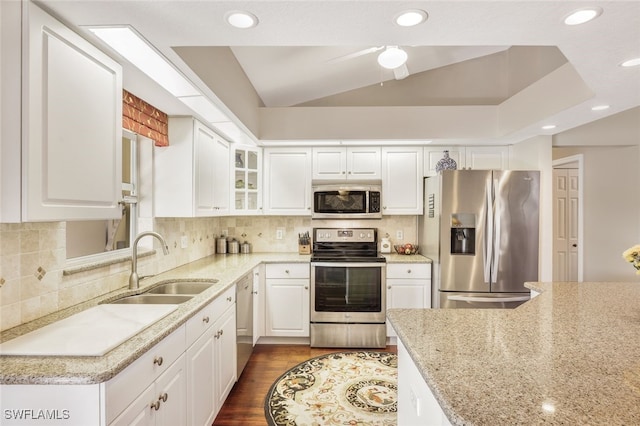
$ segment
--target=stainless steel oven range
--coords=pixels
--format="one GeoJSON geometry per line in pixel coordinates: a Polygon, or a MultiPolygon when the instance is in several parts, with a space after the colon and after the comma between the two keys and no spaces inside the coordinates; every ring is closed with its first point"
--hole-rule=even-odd
{"type": "Polygon", "coordinates": [[[381,348],[386,346],[386,259],[377,253],[377,230],[373,228],[313,228],[313,250],[311,260],[311,296],[310,319],[310,339],[312,347],[381,348]]]}

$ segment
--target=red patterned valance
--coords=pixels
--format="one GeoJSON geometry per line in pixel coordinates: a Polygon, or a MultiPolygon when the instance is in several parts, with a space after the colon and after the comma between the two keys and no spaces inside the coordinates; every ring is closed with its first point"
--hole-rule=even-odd
{"type": "Polygon", "coordinates": [[[168,118],[167,114],[150,105],[141,99],[123,89],[123,128],[127,129],[154,140],[156,146],[169,146],[168,135],[168,118]]]}

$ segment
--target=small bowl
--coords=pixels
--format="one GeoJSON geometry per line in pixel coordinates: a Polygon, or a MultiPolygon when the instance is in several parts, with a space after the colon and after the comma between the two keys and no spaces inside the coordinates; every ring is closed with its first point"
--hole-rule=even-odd
{"type": "Polygon", "coordinates": [[[399,254],[411,255],[416,253],[418,249],[418,245],[412,245],[412,249],[406,249],[404,245],[394,245],[394,247],[395,251],[399,254]]]}

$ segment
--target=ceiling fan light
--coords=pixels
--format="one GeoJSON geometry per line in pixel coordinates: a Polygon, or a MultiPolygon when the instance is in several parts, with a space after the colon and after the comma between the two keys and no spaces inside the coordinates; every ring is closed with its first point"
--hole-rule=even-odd
{"type": "Polygon", "coordinates": [[[389,46],[379,54],[377,60],[380,66],[387,69],[393,69],[397,68],[401,66],[406,62],[408,57],[407,53],[403,50],[395,46],[389,46]]]}
{"type": "Polygon", "coordinates": [[[428,16],[424,10],[416,9],[411,10],[407,10],[400,13],[395,17],[395,23],[400,26],[405,27],[409,27],[413,26],[418,25],[426,21],[428,16]]]}

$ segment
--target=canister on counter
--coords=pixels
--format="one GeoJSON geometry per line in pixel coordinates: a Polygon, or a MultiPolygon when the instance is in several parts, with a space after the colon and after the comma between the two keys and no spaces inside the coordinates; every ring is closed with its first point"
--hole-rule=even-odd
{"type": "Polygon", "coordinates": [[[227,241],[226,237],[222,236],[221,237],[216,239],[216,253],[223,254],[227,253],[227,241]]]}
{"type": "Polygon", "coordinates": [[[246,241],[244,241],[244,242],[241,246],[241,253],[245,254],[250,253],[251,253],[251,244],[246,241]]]}
{"type": "Polygon", "coordinates": [[[239,253],[239,243],[237,240],[233,239],[233,240],[227,242],[227,245],[228,253],[233,254],[235,254],[239,253]]]}

